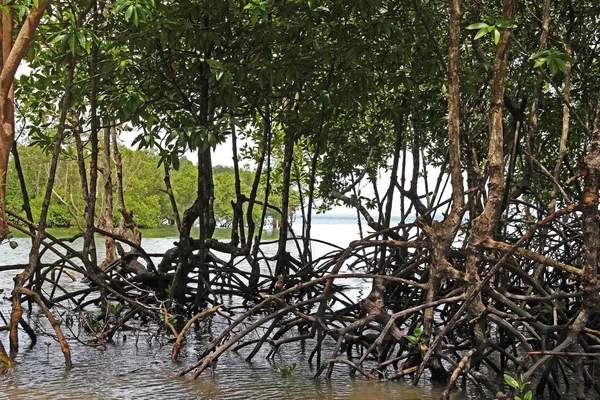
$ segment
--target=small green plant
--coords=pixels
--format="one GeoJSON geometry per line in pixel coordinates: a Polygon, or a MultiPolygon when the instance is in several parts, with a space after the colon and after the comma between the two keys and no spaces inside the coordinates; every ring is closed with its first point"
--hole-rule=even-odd
{"type": "MultiPolygon", "coordinates": [[[[168,319],[168,322],[171,324],[176,324],[178,320],[176,317],[172,317],[168,319]]],[[[164,321],[165,317],[162,313],[161,315],[160,313],[159,318],[162,321],[164,321]]]]}
{"type": "Polygon", "coordinates": [[[405,338],[410,342],[416,345],[419,343],[421,335],[422,335],[422,328],[418,328],[418,327],[414,329],[413,334],[414,335],[406,335],[405,338]]]}
{"type": "Polygon", "coordinates": [[[504,379],[508,385],[518,392],[519,395],[523,395],[523,397],[516,395],[514,397],[515,400],[531,400],[533,395],[531,390],[525,392],[526,386],[531,382],[524,382],[523,376],[512,377],[504,373],[504,379]]]}
{"type": "Polygon", "coordinates": [[[292,374],[292,373],[296,368],[296,363],[292,363],[291,365],[285,368],[281,368],[281,367],[278,368],[278,372],[283,376],[288,376],[292,374]]]}
{"type": "Polygon", "coordinates": [[[123,307],[124,306],[120,303],[116,303],[114,304],[110,304],[108,308],[109,312],[115,315],[116,316],[118,316],[121,311],[123,307]]]}
{"type": "Polygon", "coordinates": [[[406,335],[405,338],[410,342],[414,344],[416,348],[420,351],[422,356],[424,356],[427,350],[427,346],[425,342],[421,338],[423,332],[422,328],[416,327],[413,332],[413,335],[406,335]]]}

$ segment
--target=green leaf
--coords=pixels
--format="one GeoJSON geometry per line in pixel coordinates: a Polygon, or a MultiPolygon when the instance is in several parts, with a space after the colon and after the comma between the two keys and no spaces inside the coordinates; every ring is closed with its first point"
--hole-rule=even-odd
{"type": "Polygon", "coordinates": [[[531,59],[536,59],[542,57],[546,57],[551,53],[547,50],[546,50],[535,53],[529,58],[531,59]]]}
{"type": "Polygon", "coordinates": [[[554,59],[558,67],[562,72],[566,74],[567,73],[567,69],[566,65],[562,59],[558,57],[554,58],[554,59]]]}
{"type": "Polygon", "coordinates": [[[566,62],[574,63],[575,59],[565,53],[561,52],[557,52],[556,57],[566,62]]]}
{"type": "Polygon", "coordinates": [[[212,59],[208,59],[206,60],[207,64],[213,68],[218,69],[223,69],[223,65],[219,61],[212,59]]]}
{"type": "Polygon", "coordinates": [[[530,400],[532,399],[532,395],[533,395],[532,391],[529,391],[524,395],[523,400],[530,400]]]}
{"type": "Polygon", "coordinates": [[[515,396],[514,399],[517,400],[522,400],[519,396],[515,396]]]}
{"type": "Polygon", "coordinates": [[[406,335],[405,338],[410,342],[414,344],[418,344],[418,339],[414,336],[410,335],[406,335]]]}
{"type": "Polygon", "coordinates": [[[510,386],[515,389],[518,389],[519,387],[519,383],[512,377],[506,374],[504,374],[504,379],[506,383],[510,386]]]}
{"type": "Polygon", "coordinates": [[[134,7],[133,12],[133,18],[134,24],[137,28],[138,26],[139,21],[138,14],[138,8],[136,7],[134,7]]]}
{"type": "Polygon", "coordinates": [[[80,45],[83,49],[86,49],[87,47],[86,43],[86,39],[84,35],[79,31],[77,31],[76,34],[77,39],[80,45]]]}
{"type": "Polygon", "coordinates": [[[537,68],[541,66],[546,63],[546,58],[538,58],[535,63],[534,66],[534,68],[537,68]]]}
{"type": "Polygon", "coordinates": [[[495,25],[500,28],[505,28],[509,29],[516,28],[517,26],[512,20],[506,17],[502,17],[497,21],[495,25]]]}
{"type": "Polygon", "coordinates": [[[498,29],[494,29],[494,43],[497,45],[499,43],[500,37],[500,33],[498,29]]]}
{"type": "Polygon", "coordinates": [[[178,153],[172,153],[171,156],[171,164],[176,171],[179,170],[180,164],[180,160],[177,154],[178,153]]]}
{"type": "Polygon", "coordinates": [[[6,239],[9,240],[13,238],[14,236],[12,232],[8,232],[6,235],[6,239]]]}
{"type": "Polygon", "coordinates": [[[4,15],[7,18],[9,18],[8,9],[6,6],[2,5],[0,5],[0,10],[4,15]]]}
{"type": "Polygon", "coordinates": [[[420,335],[421,337],[423,331],[422,328],[418,327],[414,329],[414,334],[416,338],[420,338],[420,335]]]}
{"type": "Polygon", "coordinates": [[[484,29],[488,28],[489,25],[483,22],[479,22],[470,25],[465,28],[468,30],[484,29]]]}
{"type": "Polygon", "coordinates": [[[68,48],[69,44],[69,39],[70,41],[71,34],[66,34],[62,36],[61,45],[61,51],[66,52],[68,48]]]}
{"type": "Polygon", "coordinates": [[[76,53],[76,39],[75,35],[71,34],[69,36],[68,42],[71,53],[71,54],[75,55],[76,53]]]}
{"type": "Polygon", "coordinates": [[[547,63],[550,69],[551,75],[555,75],[558,70],[558,65],[556,61],[556,58],[551,55],[547,59],[547,63]]]}
{"type": "Polygon", "coordinates": [[[39,8],[39,0],[33,0],[33,4],[35,8],[39,8]]]}
{"type": "Polygon", "coordinates": [[[18,243],[14,241],[9,241],[9,245],[11,248],[12,249],[16,249],[18,247],[18,243]]]}
{"type": "Polygon", "coordinates": [[[474,38],[476,40],[486,35],[488,32],[487,28],[481,28],[477,33],[474,38]]]}
{"type": "Polygon", "coordinates": [[[125,14],[125,18],[126,22],[130,22],[129,21],[133,13],[134,9],[133,3],[132,5],[130,5],[125,14]]]}

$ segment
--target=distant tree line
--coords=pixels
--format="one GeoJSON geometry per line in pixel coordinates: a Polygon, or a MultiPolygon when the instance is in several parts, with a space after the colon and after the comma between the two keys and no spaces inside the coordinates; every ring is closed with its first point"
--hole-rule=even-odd
{"type": "MultiPolygon", "coordinates": [[[[124,191],[125,203],[133,213],[139,228],[155,228],[165,224],[175,225],[175,218],[163,180],[163,168],[157,168],[161,158],[154,150],[135,150],[119,145],[123,159],[124,191]]],[[[59,163],[53,190],[53,198],[48,210],[48,227],[76,228],[84,223],[84,200],[80,194],[80,187],[76,156],[72,148],[66,147],[59,163]]],[[[35,219],[39,218],[47,182],[49,165],[51,157],[39,146],[21,146],[19,154],[23,171],[29,192],[31,209],[35,219]]],[[[233,209],[231,202],[236,200],[233,167],[217,165],[214,169],[215,200],[214,204],[217,226],[230,228],[233,220],[233,209]]],[[[196,166],[185,157],[181,157],[177,170],[171,169],[170,177],[173,193],[179,210],[185,210],[193,204],[195,199],[195,192],[189,189],[196,185],[198,172],[196,166]]],[[[12,185],[7,188],[7,204],[9,209],[21,212],[23,208],[23,199],[18,185],[12,185]]],[[[251,169],[240,169],[242,192],[249,193],[254,175],[251,169]]],[[[11,158],[7,180],[18,183],[17,171],[11,158]]],[[[272,210],[268,214],[268,218],[277,220],[279,216],[272,210]]],[[[105,199],[99,191],[99,204],[103,208],[105,199]]],[[[114,213],[114,223],[118,224],[118,213],[114,213]]],[[[256,218],[260,218],[260,209],[255,209],[256,218]]],[[[292,206],[297,207],[297,200],[292,206]]]]}

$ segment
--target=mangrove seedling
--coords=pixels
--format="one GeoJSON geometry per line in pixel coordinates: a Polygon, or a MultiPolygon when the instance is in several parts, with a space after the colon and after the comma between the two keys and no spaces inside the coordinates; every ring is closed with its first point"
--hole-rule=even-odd
{"type": "Polygon", "coordinates": [[[296,367],[296,363],[292,363],[291,365],[285,368],[280,367],[278,368],[278,372],[283,376],[288,376],[292,374],[296,367]]]}
{"type": "Polygon", "coordinates": [[[504,379],[509,386],[514,389],[519,395],[516,395],[515,393],[514,400],[531,400],[533,395],[531,390],[525,392],[526,386],[531,382],[524,382],[523,377],[521,376],[511,377],[510,375],[504,374],[504,379]],[[521,399],[520,395],[524,395],[521,399]]]}

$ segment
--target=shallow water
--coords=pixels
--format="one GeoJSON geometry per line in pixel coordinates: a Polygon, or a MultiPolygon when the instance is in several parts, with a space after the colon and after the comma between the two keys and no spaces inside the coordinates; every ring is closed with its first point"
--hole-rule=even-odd
{"type": "MultiPolygon", "coordinates": [[[[63,367],[64,361],[58,345],[51,335],[40,333],[36,348],[27,349],[29,338],[22,334],[21,350],[17,358],[17,366],[10,376],[0,378],[0,398],[17,399],[238,399],[437,399],[444,389],[423,379],[422,386],[414,388],[407,381],[381,382],[368,381],[359,376],[350,377],[348,366],[336,366],[332,380],[312,379],[316,370],[306,362],[312,349],[312,342],[287,344],[271,361],[265,358],[269,349],[266,345],[250,364],[244,360],[252,347],[245,348],[238,353],[226,352],[220,359],[213,377],[207,371],[195,381],[170,377],[180,369],[195,362],[199,353],[210,340],[207,334],[188,334],[188,345],[183,347],[178,364],[170,361],[172,344],[156,332],[156,327],[146,327],[139,333],[126,332],[117,334],[114,341],[105,348],[87,346],[71,339],[73,368],[67,372],[63,367]],[[297,363],[297,369],[289,376],[282,376],[276,369],[297,363]]],[[[315,238],[327,240],[342,246],[359,237],[356,225],[346,220],[328,220],[316,222],[313,230],[315,238]]],[[[30,241],[25,238],[16,238],[19,245],[15,251],[0,245],[0,265],[26,263],[30,241]]],[[[6,291],[0,297],[0,311],[8,317],[11,305],[6,297],[12,286],[13,271],[0,272],[0,287],[6,291]]],[[[171,247],[175,238],[144,238],[143,247],[149,252],[160,253],[171,247]]],[[[370,282],[357,279],[344,281],[353,289],[349,293],[359,299],[369,287],[370,282]]],[[[24,316],[33,327],[49,332],[49,327],[34,309],[33,314],[24,316]]],[[[80,282],[66,279],[61,282],[71,290],[85,286],[80,282]]],[[[313,252],[316,257],[332,249],[316,243],[313,252]]],[[[8,344],[8,334],[0,331],[0,340],[8,344]]],[[[219,330],[221,321],[215,319],[212,331],[219,330]]],[[[98,240],[99,259],[103,252],[103,241],[98,240]]],[[[455,391],[453,398],[457,399],[465,397],[460,391],[455,391]]],[[[48,254],[46,261],[56,259],[54,255],[48,254]]]]}

